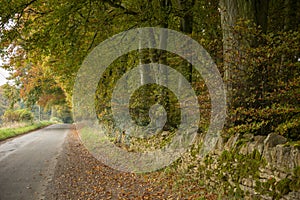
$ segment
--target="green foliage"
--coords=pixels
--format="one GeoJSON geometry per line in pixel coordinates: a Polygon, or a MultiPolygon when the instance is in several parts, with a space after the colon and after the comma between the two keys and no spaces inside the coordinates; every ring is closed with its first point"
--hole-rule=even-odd
{"type": "Polygon", "coordinates": [[[246,108],[242,107],[236,108],[231,114],[232,118],[231,120],[235,123],[231,127],[227,129],[228,134],[232,134],[239,133],[243,134],[266,135],[275,132],[280,134],[295,141],[300,139],[298,134],[299,126],[299,120],[300,108],[291,107],[283,106],[279,104],[274,104],[270,107],[267,107],[259,109],[251,108],[246,108]]]}
{"type": "Polygon", "coordinates": [[[272,196],[274,195],[272,191],[274,191],[274,187],[275,187],[274,185],[276,182],[274,178],[271,178],[267,180],[268,181],[262,182],[257,180],[255,183],[256,187],[255,186],[255,190],[261,194],[263,194],[264,193],[270,195],[268,196],[272,196]]]}
{"type": "MultiPolygon", "coordinates": [[[[295,141],[299,140],[300,118],[300,71],[299,52],[300,40],[299,19],[300,7],[297,1],[274,0],[270,1],[225,1],[236,5],[227,10],[232,12],[228,19],[237,19],[231,24],[225,24],[229,21],[221,15],[223,11],[218,1],[203,0],[199,1],[190,0],[184,1],[162,0],[157,1],[139,0],[100,0],[80,1],[62,0],[34,1],[16,0],[12,1],[0,1],[0,49],[2,56],[11,56],[10,63],[5,67],[12,72],[12,77],[19,87],[6,85],[5,94],[12,109],[22,96],[29,107],[37,103],[46,109],[55,108],[54,116],[71,123],[72,91],[77,71],[86,55],[100,43],[114,34],[136,27],[157,26],[182,31],[200,43],[210,54],[218,65],[220,71],[225,78],[229,66],[231,75],[226,83],[233,86],[228,92],[230,96],[228,122],[224,131],[225,137],[238,133],[244,134],[265,135],[275,132],[295,141]],[[268,9],[259,7],[258,2],[269,2],[268,9]],[[266,15],[266,19],[261,20],[261,13],[266,15]],[[7,28],[9,21],[14,23],[11,27],[7,28]],[[188,30],[184,28],[184,22],[189,25],[188,30]],[[17,51],[13,51],[13,47],[19,47],[17,51]]],[[[125,130],[117,130],[113,121],[110,102],[117,81],[127,72],[140,64],[152,62],[165,64],[175,69],[189,80],[198,98],[201,115],[199,133],[205,133],[210,121],[210,98],[204,82],[201,77],[188,63],[178,56],[171,53],[148,49],[144,49],[123,55],[109,66],[100,80],[95,96],[95,108],[99,121],[107,127],[107,134],[113,139],[125,130]]],[[[148,113],[151,106],[156,103],[162,103],[168,114],[167,125],[163,128],[169,132],[162,132],[147,140],[134,138],[129,138],[132,150],[140,151],[163,147],[169,142],[181,120],[177,99],[171,92],[162,87],[148,85],[137,90],[130,99],[130,112],[133,119],[138,125],[147,125],[150,120],[148,113]]],[[[243,177],[253,176],[257,177],[256,171],[261,163],[260,156],[256,151],[250,155],[240,155],[233,151],[225,151],[218,161],[226,163],[214,171],[205,169],[197,160],[201,141],[190,151],[190,157],[185,162],[177,161],[175,167],[186,167],[187,174],[196,177],[194,181],[198,184],[202,169],[208,177],[216,172],[220,181],[229,179],[226,173],[230,172],[235,183],[243,177]],[[239,164],[233,165],[236,160],[239,164]]],[[[293,185],[288,185],[286,179],[275,185],[273,178],[264,183],[257,183],[259,192],[276,190],[283,194],[293,187],[300,186],[296,178],[292,178],[293,185]]],[[[14,121],[30,119],[29,114],[8,110],[3,117],[10,121],[14,121]]],[[[244,196],[238,186],[234,188],[225,181],[230,194],[239,198],[244,196]]],[[[214,160],[209,157],[203,162],[207,165],[213,164],[214,160]]],[[[136,77],[126,83],[130,85],[141,78],[136,77]]],[[[188,178],[179,183],[190,183],[188,178]]]]}
{"type": "Polygon", "coordinates": [[[4,113],[9,107],[9,103],[7,99],[4,95],[4,89],[2,85],[0,88],[0,115],[1,117],[4,113]]]}
{"type": "Polygon", "coordinates": [[[18,110],[6,110],[3,116],[2,117],[4,122],[25,122],[32,121],[33,119],[33,114],[29,111],[25,109],[20,109],[18,110]]]}
{"type": "Polygon", "coordinates": [[[244,155],[237,153],[233,151],[224,151],[219,159],[220,159],[220,163],[224,163],[221,167],[220,175],[221,174],[226,174],[226,171],[228,171],[230,175],[232,180],[234,183],[238,183],[240,179],[244,178],[248,178],[250,176],[254,178],[258,178],[259,167],[264,165],[265,163],[263,159],[261,159],[261,156],[257,150],[255,150],[250,154],[244,155]]]}
{"type": "Polygon", "coordinates": [[[289,184],[291,190],[294,191],[299,191],[300,189],[300,166],[299,166],[295,168],[293,174],[292,179],[289,184]]]}
{"type": "Polygon", "coordinates": [[[58,117],[62,122],[67,123],[73,123],[73,117],[71,112],[71,108],[69,106],[65,105],[60,105],[56,108],[58,108],[56,111],[56,117],[58,117]]]}
{"type": "Polygon", "coordinates": [[[26,133],[43,127],[47,126],[51,124],[53,124],[53,122],[43,121],[42,122],[34,123],[35,124],[30,123],[22,127],[12,128],[1,128],[0,131],[0,141],[5,139],[9,138],[26,133]]]}
{"type": "Polygon", "coordinates": [[[299,114],[289,119],[291,120],[286,120],[285,122],[281,123],[276,127],[275,132],[276,132],[287,137],[288,138],[290,138],[296,141],[299,140],[300,140],[299,132],[300,128],[300,116],[299,114]]]}
{"type": "Polygon", "coordinates": [[[299,167],[298,167],[294,169],[294,173],[288,178],[284,178],[278,181],[275,180],[275,178],[271,178],[264,182],[259,181],[257,180],[255,186],[256,184],[255,190],[261,194],[267,194],[274,199],[280,199],[285,195],[292,191],[298,191],[300,187],[299,176],[299,167]]]}
{"type": "Polygon", "coordinates": [[[241,20],[234,29],[240,41],[248,41],[250,45],[241,46],[236,53],[240,55],[238,62],[232,63],[234,71],[240,75],[231,81],[234,89],[232,94],[233,96],[232,103],[229,111],[228,128],[229,134],[240,133],[249,133],[257,135],[266,135],[272,132],[276,132],[292,140],[299,140],[299,135],[297,130],[299,129],[299,117],[300,107],[299,103],[300,81],[300,62],[298,62],[299,55],[300,35],[298,30],[283,31],[279,30],[275,32],[263,33],[260,29],[255,27],[251,22],[241,20]]]}
{"type": "Polygon", "coordinates": [[[51,122],[58,123],[62,123],[63,122],[60,118],[56,117],[51,117],[50,120],[51,122]]]}
{"type": "Polygon", "coordinates": [[[289,187],[290,187],[290,184],[291,180],[287,178],[280,180],[276,185],[276,187],[275,187],[278,192],[282,195],[284,195],[290,192],[291,191],[289,187]]]}
{"type": "Polygon", "coordinates": [[[23,110],[17,110],[17,114],[18,113],[20,117],[20,121],[31,121],[33,120],[33,116],[31,112],[25,109],[21,109],[23,110]]]}
{"type": "Polygon", "coordinates": [[[246,179],[258,179],[259,175],[259,168],[265,166],[265,162],[257,150],[252,153],[247,155],[243,155],[238,153],[237,149],[232,149],[229,151],[223,151],[221,155],[217,156],[207,155],[202,162],[196,157],[191,160],[190,159],[188,163],[185,157],[183,163],[185,163],[185,170],[178,172],[184,176],[186,182],[193,182],[197,181],[198,183],[202,181],[202,185],[204,185],[208,191],[215,192],[216,188],[218,191],[218,193],[222,199],[226,197],[230,199],[241,199],[245,197],[245,193],[240,187],[241,180],[246,179]]]}
{"type": "MultiPolygon", "coordinates": [[[[220,25],[219,1],[184,1],[178,2],[166,0],[158,1],[92,1],[88,3],[84,1],[77,2],[66,0],[59,2],[52,0],[46,2],[17,0],[13,2],[1,2],[1,48],[3,53],[12,56],[7,68],[13,71],[13,79],[18,80],[21,86],[21,96],[31,106],[37,101],[44,107],[59,104],[65,104],[64,99],[71,107],[72,89],[76,73],[85,56],[102,41],[115,34],[133,27],[154,26],[161,26],[185,32],[195,39],[209,51],[223,74],[223,62],[230,62],[223,57],[222,47],[225,42],[222,38],[227,30],[220,25]],[[184,21],[190,26],[187,31],[182,25],[184,21]],[[21,47],[12,55],[12,47],[21,47]],[[16,23],[9,28],[5,27],[10,22],[16,23]]],[[[298,57],[299,37],[298,23],[291,21],[291,16],[298,16],[299,6],[296,5],[294,10],[290,10],[292,3],[285,3],[287,8],[282,8],[273,2],[268,5],[270,11],[268,26],[264,26],[258,19],[254,19],[256,14],[251,6],[254,1],[240,3],[244,6],[239,6],[235,18],[244,17],[236,21],[232,29],[228,29],[234,38],[232,42],[232,49],[227,49],[232,55],[231,64],[231,70],[234,75],[230,81],[233,86],[233,103],[233,109],[241,107],[247,109],[266,109],[277,103],[281,107],[288,106],[297,108],[299,100],[299,66],[298,57]],[[278,22],[278,16],[287,19],[278,22]]],[[[112,65],[115,70],[108,70],[106,77],[112,80],[101,80],[96,96],[98,101],[96,106],[97,114],[101,118],[109,119],[111,90],[118,79],[127,71],[139,63],[139,52],[133,52],[121,58],[112,65]]],[[[242,132],[250,132],[256,134],[267,134],[271,129],[293,139],[297,139],[294,132],[297,126],[297,117],[288,117],[284,120],[277,120],[268,120],[260,119],[256,121],[243,123],[231,121],[230,127],[242,132]],[[271,128],[277,121],[282,125],[278,128],[271,128]]],[[[202,83],[197,74],[185,63],[174,55],[169,55],[152,50],[142,50],[142,62],[146,64],[150,60],[170,65],[191,81],[200,100],[204,96],[202,90],[196,87],[202,83]]],[[[148,87],[142,96],[157,95],[161,92],[168,95],[169,99],[163,102],[169,114],[168,125],[174,128],[179,121],[178,110],[171,110],[177,106],[169,106],[177,100],[164,89],[155,89],[148,87]]],[[[141,95],[137,95],[132,102],[132,114],[138,123],[147,124],[150,119],[146,116],[148,109],[144,102],[138,99],[141,95]]],[[[12,106],[16,100],[14,92],[10,92],[12,106]]],[[[201,127],[205,126],[202,121],[201,127]]]]}
{"type": "Polygon", "coordinates": [[[13,109],[17,102],[20,101],[20,91],[16,86],[8,84],[9,83],[7,83],[2,86],[3,90],[3,94],[5,98],[9,101],[9,108],[12,109],[13,109]]]}

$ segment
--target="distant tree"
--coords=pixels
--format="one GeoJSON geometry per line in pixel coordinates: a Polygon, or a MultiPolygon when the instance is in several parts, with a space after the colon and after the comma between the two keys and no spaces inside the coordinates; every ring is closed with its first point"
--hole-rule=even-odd
{"type": "Polygon", "coordinates": [[[8,100],[9,104],[9,108],[13,110],[16,105],[20,100],[20,92],[19,87],[18,89],[15,85],[11,85],[7,83],[3,86],[4,94],[3,92],[4,97],[8,100]]]}
{"type": "Polygon", "coordinates": [[[7,99],[4,95],[4,90],[3,86],[0,86],[0,115],[1,117],[4,113],[6,109],[7,110],[9,107],[9,103],[7,99]]]}

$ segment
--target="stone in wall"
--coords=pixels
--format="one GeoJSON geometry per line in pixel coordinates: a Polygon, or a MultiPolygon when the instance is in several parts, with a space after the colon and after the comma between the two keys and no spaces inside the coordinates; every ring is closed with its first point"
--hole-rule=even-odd
{"type": "Polygon", "coordinates": [[[233,188],[235,192],[239,188],[247,194],[245,199],[282,199],[289,200],[300,199],[300,191],[293,191],[289,185],[289,181],[293,181],[297,180],[297,176],[293,175],[293,171],[296,167],[300,167],[300,151],[299,147],[287,145],[287,139],[280,135],[273,133],[267,136],[240,135],[238,134],[230,137],[226,143],[222,140],[218,141],[217,146],[210,156],[211,162],[207,162],[204,168],[206,173],[205,178],[207,183],[215,183],[213,184],[209,184],[212,188],[219,185],[225,187],[223,191],[228,191],[233,188]],[[238,167],[242,166],[247,167],[243,170],[251,169],[252,166],[247,166],[236,159],[230,159],[230,161],[222,161],[218,160],[223,151],[228,151],[230,155],[228,156],[238,156],[237,154],[243,155],[248,158],[249,165],[251,165],[251,156],[249,161],[249,157],[255,150],[258,152],[262,163],[257,170],[258,175],[252,176],[254,172],[244,173],[240,179],[236,178],[235,169],[242,170],[238,167]],[[225,166],[230,168],[227,174],[221,171],[225,166]]]}

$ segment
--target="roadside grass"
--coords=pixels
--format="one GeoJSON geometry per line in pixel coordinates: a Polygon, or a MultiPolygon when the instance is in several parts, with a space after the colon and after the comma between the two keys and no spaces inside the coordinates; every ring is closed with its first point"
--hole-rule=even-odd
{"type": "Polygon", "coordinates": [[[54,124],[54,122],[48,121],[42,121],[40,122],[25,124],[24,125],[20,127],[6,128],[0,128],[0,141],[13,137],[19,135],[32,131],[45,127],[49,125],[54,124]]]}

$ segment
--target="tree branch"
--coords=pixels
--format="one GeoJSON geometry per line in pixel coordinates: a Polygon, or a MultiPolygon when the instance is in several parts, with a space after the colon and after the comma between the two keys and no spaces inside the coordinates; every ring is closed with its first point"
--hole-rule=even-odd
{"type": "Polygon", "coordinates": [[[139,14],[137,12],[129,10],[120,4],[118,4],[114,2],[111,0],[105,0],[103,1],[107,3],[112,7],[117,8],[123,10],[125,14],[135,15],[139,14]]]}
{"type": "Polygon", "coordinates": [[[98,31],[98,29],[94,34],[92,41],[87,51],[88,52],[89,52],[91,48],[92,48],[96,37],[97,37],[98,31]]]}

